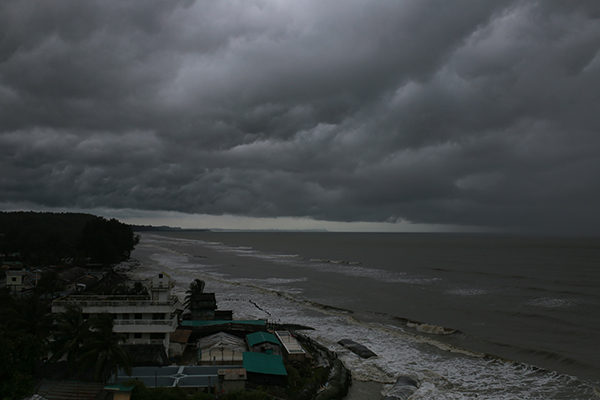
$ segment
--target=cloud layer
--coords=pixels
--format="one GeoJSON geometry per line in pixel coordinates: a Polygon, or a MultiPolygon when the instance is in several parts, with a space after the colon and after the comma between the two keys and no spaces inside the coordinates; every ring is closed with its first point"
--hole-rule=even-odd
{"type": "Polygon", "coordinates": [[[386,1],[150,0],[144,2],[103,0],[77,1],[7,0],[0,5],[0,202],[79,209],[104,208],[258,217],[304,217],[333,221],[410,221],[416,223],[455,224],[554,233],[600,233],[600,7],[596,1],[386,1]]]}

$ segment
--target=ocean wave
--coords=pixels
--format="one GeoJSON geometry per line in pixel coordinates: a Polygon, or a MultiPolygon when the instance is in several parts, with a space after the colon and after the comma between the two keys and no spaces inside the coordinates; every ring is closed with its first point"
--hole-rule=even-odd
{"type": "Polygon", "coordinates": [[[489,292],[485,290],[479,289],[454,289],[444,292],[447,294],[459,296],[478,296],[488,294],[489,292]]]}
{"type": "Polygon", "coordinates": [[[576,305],[577,301],[570,299],[564,299],[556,298],[545,297],[541,298],[537,298],[532,300],[527,303],[528,305],[536,307],[551,308],[557,308],[570,307],[576,305]]]}
{"type": "MultiPolygon", "coordinates": [[[[315,328],[306,334],[336,352],[351,371],[354,379],[392,384],[399,375],[412,376],[421,383],[411,399],[511,399],[520,398],[553,400],[572,399],[591,399],[594,395],[594,387],[573,377],[541,369],[528,365],[495,358],[446,343],[443,335],[438,339],[430,333],[419,332],[415,327],[410,331],[401,326],[363,321],[349,310],[330,306],[274,289],[270,286],[279,283],[260,281],[241,281],[225,275],[219,275],[218,267],[210,268],[197,263],[195,259],[175,252],[162,253],[158,248],[149,261],[144,261],[142,266],[133,270],[132,274],[150,277],[164,269],[176,280],[176,293],[184,293],[187,285],[194,277],[200,276],[207,281],[207,289],[217,292],[217,301],[234,309],[234,319],[267,318],[273,322],[292,323],[315,328]],[[377,358],[363,359],[336,343],[342,338],[349,338],[366,346],[377,354],[377,358]]],[[[327,264],[332,267],[342,268],[348,265],[327,264]]],[[[428,325],[412,321],[419,326],[428,325]]]]}
{"type": "Polygon", "coordinates": [[[422,323],[407,322],[407,326],[415,329],[420,332],[433,334],[440,335],[447,335],[451,334],[456,333],[456,330],[447,328],[440,326],[422,323]]]}

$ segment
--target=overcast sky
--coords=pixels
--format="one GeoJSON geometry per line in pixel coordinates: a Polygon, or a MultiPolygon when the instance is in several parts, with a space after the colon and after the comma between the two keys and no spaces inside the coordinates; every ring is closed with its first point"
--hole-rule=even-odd
{"type": "Polygon", "coordinates": [[[548,233],[600,234],[600,5],[599,1],[363,0],[144,0],[1,0],[0,7],[0,207],[5,210],[91,211],[137,223],[242,227],[334,228],[368,227],[378,230],[473,228],[548,233]]]}

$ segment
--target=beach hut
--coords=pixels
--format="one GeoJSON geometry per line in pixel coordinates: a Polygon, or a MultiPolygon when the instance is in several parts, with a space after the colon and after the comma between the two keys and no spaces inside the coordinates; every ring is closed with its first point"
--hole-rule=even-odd
{"type": "Polygon", "coordinates": [[[256,332],[246,336],[246,340],[248,344],[250,351],[255,352],[271,354],[282,355],[281,344],[275,335],[268,332],[256,332]]]}
{"type": "Polygon", "coordinates": [[[254,352],[245,352],[243,356],[243,366],[247,373],[247,377],[248,381],[258,385],[263,385],[286,386],[287,382],[287,373],[281,356],[254,352]]]}
{"type": "Polygon", "coordinates": [[[215,334],[201,338],[198,342],[198,349],[197,358],[200,365],[241,365],[244,353],[247,349],[244,340],[236,336],[228,334],[224,332],[220,332],[215,334]]]}

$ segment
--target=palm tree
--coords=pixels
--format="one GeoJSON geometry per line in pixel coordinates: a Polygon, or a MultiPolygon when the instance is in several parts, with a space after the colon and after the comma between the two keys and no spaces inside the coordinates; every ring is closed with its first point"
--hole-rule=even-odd
{"type": "Polygon", "coordinates": [[[90,321],[91,334],[80,349],[79,358],[83,372],[95,367],[94,379],[100,381],[107,365],[113,373],[118,373],[119,368],[124,369],[129,376],[132,372],[132,361],[130,356],[119,344],[122,340],[122,336],[117,334],[113,333],[113,318],[108,314],[101,314],[90,321]]]}
{"type": "Polygon", "coordinates": [[[35,339],[35,343],[40,349],[45,350],[47,339],[52,327],[52,316],[49,310],[49,302],[44,299],[39,299],[35,294],[31,294],[25,297],[17,299],[9,306],[4,309],[2,313],[3,321],[10,330],[17,331],[21,331],[31,335],[35,339]]]}
{"type": "Polygon", "coordinates": [[[189,288],[186,292],[185,300],[184,303],[184,307],[192,309],[193,307],[193,298],[198,294],[202,294],[205,286],[205,282],[197,278],[191,282],[189,288]]]}
{"type": "Polygon", "coordinates": [[[56,316],[53,328],[53,341],[49,344],[53,354],[49,361],[57,361],[66,355],[69,376],[71,376],[74,368],[82,345],[92,332],[90,330],[90,325],[83,317],[81,308],[75,304],[67,304],[65,311],[56,316]]]}
{"type": "Polygon", "coordinates": [[[55,293],[59,292],[64,289],[64,285],[61,284],[58,278],[58,273],[55,271],[50,271],[42,275],[41,279],[38,282],[35,291],[38,295],[43,295],[45,299],[52,297],[55,293]]]}

